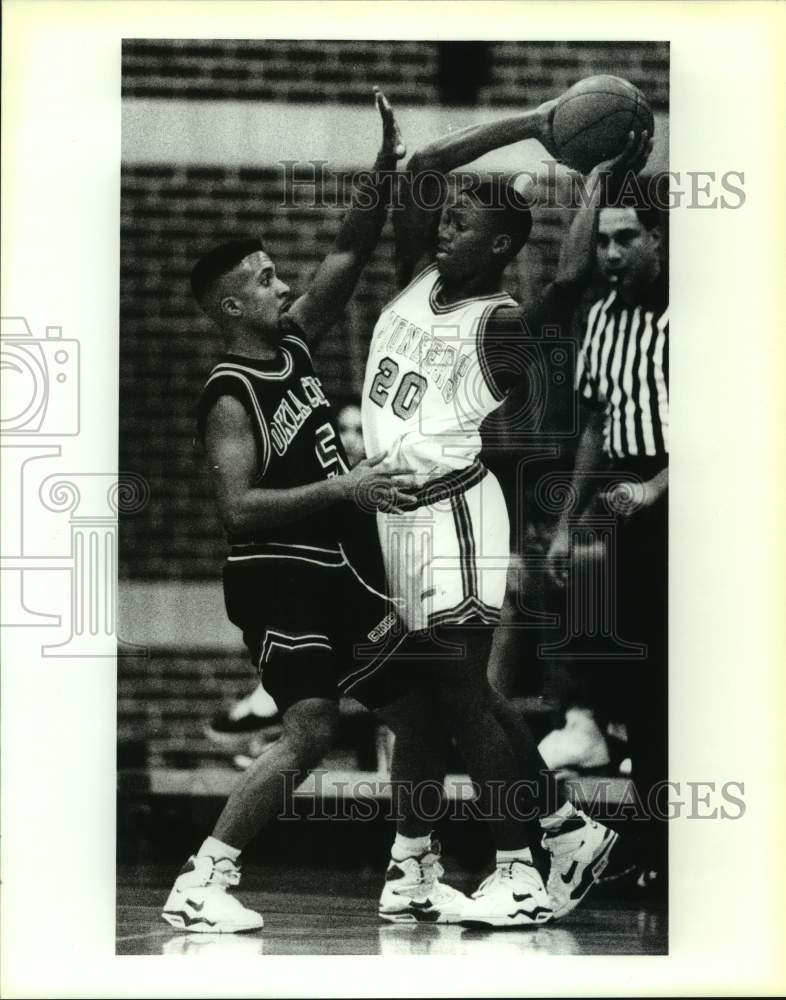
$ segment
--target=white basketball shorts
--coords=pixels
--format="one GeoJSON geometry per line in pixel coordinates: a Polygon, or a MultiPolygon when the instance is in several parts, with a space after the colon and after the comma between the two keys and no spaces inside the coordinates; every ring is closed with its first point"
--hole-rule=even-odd
{"type": "Polygon", "coordinates": [[[417,631],[444,624],[498,623],[505,594],[509,554],[509,521],[506,503],[497,479],[477,461],[472,467],[433,480],[419,491],[420,507],[404,513],[377,513],[377,521],[390,595],[402,601],[401,613],[409,630],[417,631]]]}

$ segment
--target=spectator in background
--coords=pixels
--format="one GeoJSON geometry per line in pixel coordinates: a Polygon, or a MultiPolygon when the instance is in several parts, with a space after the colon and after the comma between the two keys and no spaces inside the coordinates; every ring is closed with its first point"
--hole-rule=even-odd
{"type": "MultiPolygon", "coordinates": [[[[668,277],[661,259],[661,220],[656,208],[608,207],[600,210],[596,255],[608,288],[590,309],[576,371],[576,386],[587,415],[573,470],[573,484],[578,500],[578,511],[616,513],[615,563],[618,631],[622,639],[646,646],[645,658],[600,670],[584,664],[586,706],[607,712],[613,695],[626,726],[637,794],[644,807],[654,786],[667,778],[667,499],[669,436],[668,385],[668,277]]],[[[656,822],[650,802],[645,823],[640,824],[639,885],[652,885],[666,874],[667,851],[665,823],[656,822]]],[[[563,513],[548,551],[549,574],[560,587],[568,582],[568,559],[571,547],[569,511],[563,513]]],[[[556,750],[564,753],[571,740],[585,740],[596,722],[588,712],[569,720],[561,740],[553,734],[540,744],[546,759],[556,750]]]]}
{"type": "Polygon", "coordinates": [[[340,408],[337,414],[337,419],[341,440],[351,468],[366,456],[362,432],[361,411],[358,403],[353,402],[347,404],[340,408]]]}

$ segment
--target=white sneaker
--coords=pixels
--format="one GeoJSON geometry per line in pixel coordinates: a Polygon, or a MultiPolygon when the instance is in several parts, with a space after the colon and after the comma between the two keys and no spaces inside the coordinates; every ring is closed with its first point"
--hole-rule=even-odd
{"type": "Polygon", "coordinates": [[[385,884],[380,898],[378,912],[383,920],[396,923],[412,923],[416,922],[448,924],[459,922],[466,899],[463,893],[440,881],[445,872],[439,861],[439,844],[433,841],[431,850],[418,857],[411,857],[401,861],[391,860],[386,871],[385,884]]]}
{"type": "Polygon", "coordinates": [[[166,902],[162,914],[163,919],[175,928],[200,933],[232,933],[260,929],[264,923],[261,915],[245,907],[227,892],[228,888],[238,885],[240,878],[240,869],[229,859],[200,855],[189,858],[177,878],[166,902]]]}
{"type": "Polygon", "coordinates": [[[598,879],[607,866],[610,853],[619,835],[606,827],[592,820],[579,810],[577,816],[585,821],[582,826],[564,833],[544,834],[541,845],[552,855],[547,885],[554,910],[554,917],[559,918],[572,911],[581,901],[598,879]]]}
{"type": "Polygon", "coordinates": [[[565,712],[565,724],[563,728],[553,730],[542,739],[538,748],[541,755],[549,768],[555,770],[572,766],[587,769],[603,767],[609,764],[610,758],[607,741],[596,722],[593,713],[588,709],[574,707],[565,712]]]}
{"type": "Polygon", "coordinates": [[[204,733],[211,741],[228,750],[244,751],[252,756],[258,756],[264,746],[278,739],[282,733],[281,717],[274,701],[260,683],[254,691],[214,717],[204,728],[204,733]],[[260,747],[256,751],[252,748],[255,743],[260,747]]]}
{"type": "Polygon", "coordinates": [[[514,860],[497,866],[496,870],[483,881],[477,891],[465,903],[461,922],[463,926],[505,927],[542,925],[552,920],[552,906],[539,872],[532,863],[522,860],[514,860]]]}

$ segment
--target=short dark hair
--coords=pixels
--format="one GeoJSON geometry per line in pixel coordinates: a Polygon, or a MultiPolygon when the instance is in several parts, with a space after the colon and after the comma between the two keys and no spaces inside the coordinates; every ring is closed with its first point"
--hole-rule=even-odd
{"type": "Polygon", "coordinates": [[[229,272],[246,257],[256,252],[264,251],[264,246],[259,238],[244,238],[225,243],[215,247],[201,257],[194,266],[191,272],[190,281],[192,292],[197,301],[201,303],[212,285],[223,275],[229,272]]]}
{"type": "Polygon", "coordinates": [[[665,223],[665,209],[668,205],[668,188],[669,178],[668,174],[660,173],[653,175],[638,174],[634,176],[629,174],[610,178],[603,207],[614,208],[632,208],[642,226],[649,231],[665,223]]]}
{"type": "Polygon", "coordinates": [[[490,217],[494,219],[496,230],[511,237],[511,248],[505,258],[506,262],[514,258],[527,241],[531,232],[533,221],[529,203],[505,176],[494,176],[463,188],[459,192],[466,195],[482,207],[490,209],[490,217]]]}

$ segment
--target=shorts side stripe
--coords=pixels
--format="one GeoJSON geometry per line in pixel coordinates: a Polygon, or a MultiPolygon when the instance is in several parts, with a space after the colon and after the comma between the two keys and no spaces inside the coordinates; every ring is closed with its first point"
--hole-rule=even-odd
{"type": "Polygon", "coordinates": [[[403,642],[409,633],[405,632],[392,647],[386,647],[369,663],[351,673],[338,681],[337,685],[342,692],[348,693],[358,684],[364,682],[386,664],[389,658],[403,642]]]}
{"type": "Polygon", "coordinates": [[[476,547],[469,509],[465,496],[462,494],[451,498],[451,500],[459,545],[464,597],[478,596],[478,584],[476,562],[476,547]]]}
{"type": "Polygon", "coordinates": [[[401,602],[395,600],[390,596],[377,590],[365,580],[358,570],[354,567],[343,546],[340,543],[340,548],[344,558],[345,564],[347,566],[358,581],[365,589],[375,596],[379,597],[396,606],[399,606],[401,602]]]}
{"type": "Polygon", "coordinates": [[[227,562],[244,562],[254,560],[275,559],[273,560],[289,559],[329,568],[338,568],[343,564],[332,561],[313,559],[297,553],[272,553],[268,554],[260,553],[243,556],[227,556],[227,562]]]}
{"type": "Polygon", "coordinates": [[[456,625],[463,624],[472,619],[478,619],[485,624],[498,625],[501,619],[501,610],[485,603],[476,596],[471,596],[466,598],[455,607],[435,612],[429,616],[427,628],[440,625],[451,624],[456,625]]]}
{"type": "Polygon", "coordinates": [[[305,634],[295,635],[268,628],[261,646],[258,668],[261,670],[264,663],[268,661],[273,650],[277,646],[289,652],[306,648],[315,647],[333,649],[327,636],[323,634],[305,634]]]}

